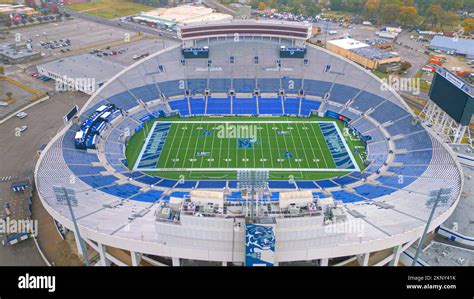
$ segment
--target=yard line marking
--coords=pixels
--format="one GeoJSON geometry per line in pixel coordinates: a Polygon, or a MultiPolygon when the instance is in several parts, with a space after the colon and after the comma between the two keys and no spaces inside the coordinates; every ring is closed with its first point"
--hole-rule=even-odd
{"type": "MultiPolygon", "coordinates": [[[[271,132],[274,132],[272,133],[276,135],[271,137],[273,138],[271,139],[275,138],[277,145],[277,151],[280,151],[280,147],[278,139],[278,136],[275,130],[274,131],[272,126],[271,132]]],[[[280,167],[283,167],[283,162],[280,160],[279,162],[278,159],[282,159],[281,158],[277,158],[277,163],[278,162],[280,163],[280,167]]],[[[279,153],[278,156],[276,157],[279,157],[279,153]]],[[[273,150],[272,148],[271,150],[273,150]]]]}
{"type": "MultiPolygon", "coordinates": [[[[320,150],[322,159],[324,162],[326,169],[329,166],[326,160],[326,158],[324,154],[323,155],[323,150],[321,144],[319,142],[318,138],[316,138],[317,143],[320,150]]],[[[314,136],[318,136],[315,131],[313,126],[311,126],[311,128],[313,132],[314,136]]],[[[321,134],[322,134],[321,130],[318,123],[318,129],[321,134]]]]}
{"type": "Polygon", "coordinates": [[[185,155],[183,161],[183,166],[181,167],[184,167],[187,160],[185,159],[187,159],[187,155],[189,150],[189,145],[192,138],[191,139],[192,133],[194,130],[194,125],[193,123],[190,131],[188,135],[187,134],[188,138],[188,142],[186,148],[185,155]]]}
{"type": "MultiPolygon", "coordinates": [[[[170,149],[169,150],[169,154],[172,152],[174,143],[175,143],[175,140],[179,138],[175,138],[176,136],[176,134],[174,134],[173,137],[173,141],[170,149]]],[[[178,145],[178,148],[181,148],[181,142],[182,144],[184,134],[181,134],[180,139],[179,137],[180,141],[178,145]]],[[[185,126],[178,124],[176,128],[176,130],[178,130],[185,126]]],[[[178,158],[179,158],[179,154],[180,152],[179,149],[176,153],[175,159],[178,158]]],[[[174,161],[173,166],[174,168],[176,165],[176,161],[174,161]]],[[[168,160],[165,160],[165,163],[168,164],[168,160]]],[[[169,157],[169,155],[167,156],[169,157]]]]}
{"type": "MultiPolygon", "coordinates": [[[[297,146],[296,144],[292,133],[295,129],[298,130],[297,128],[290,127],[293,129],[289,130],[289,131],[291,138],[295,148],[295,153],[297,153],[297,146]]],[[[301,142],[300,144],[301,148],[305,154],[306,157],[305,148],[304,146],[301,142]]],[[[298,160],[297,161],[299,168],[301,168],[301,162],[299,161],[300,159],[301,158],[297,157],[298,160]]],[[[299,151],[299,148],[298,149],[299,151]]]]}
{"type": "MultiPolygon", "coordinates": [[[[286,149],[285,150],[285,151],[289,151],[285,136],[285,134],[282,134],[286,149]]],[[[291,158],[288,158],[288,159],[290,166],[291,167],[292,167],[291,158]]],[[[283,129],[283,124],[280,124],[282,129],[283,132],[284,127],[283,129]]]]}
{"type": "MultiPolygon", "coordinates": [[[[310,160],[309,160],[307,155],[306,153],[306,149],[303,143],[303,140],[300,133],[300,129],[298,126],[296,129],[298,133],[299,139],[300,142],[303,147],[303,149],[304,155],[306,160],[307,168],[310,168],[311,165],[309,164],[310,160]]],[[[312,150],[312,145],[310,141],[309,144],[309,146],[312,150]]]]}
{"type": "MultiPolygon", "coordinates": [[[[316,154],[313,146],[311,146],[311,150],[313,154],[314,158],[315,159],[319,159],[318,155],[316,154]]],[[[308,130],[304,130],[306,135],[307,135],[308,140],[311,142],[311,138],[308,133],[308,130]]],[[[318,162],[316,162],[318,167],[320,166],[320,163],[318,162]]],[[[319,140],[317,140],[318,138],[316,137],[317,142],[319,140]]],[[[324,160],[324,156],[322,159],[324,160]]],[[[322,152],[321,155],[323,156],[322,152]]],[[[310,126],[309,124],[308,127],[310,126]]],[[[318,143],[319,146],[319,141],[318,143]]],[[[314,133],[314,130],[313,131],[314,133]]]]}
{"type": "MultiPolygon", "coordinates": [[[[210,136],[204,135],[203,134],[203,136],[204,142],[202,150],[203,152],[206,151],[207,151],[206,146],[207,141],[208,137],[212,137],[212,133],[210,132],[211,134],[210,136]]],[[[210,131],[209,125],[211,124],[204,124],[206,125],[205,130],[203,126],[203,133],[204,134],[204,131],[210,131]]],[[[205,159],[206,156],[201,156],[200,166],[202,169],[202,164],[205,159]]],[[[209,153],[212,154],[212,153],[213,152],[209,153]]],[[[212,149],[211,150],[212,152],[212,149]]]]}

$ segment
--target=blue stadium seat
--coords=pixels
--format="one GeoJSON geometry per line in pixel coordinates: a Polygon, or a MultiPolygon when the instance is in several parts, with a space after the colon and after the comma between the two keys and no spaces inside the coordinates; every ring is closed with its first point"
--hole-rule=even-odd
{"type": "Polygon", "coordinates": [[[345,104],[350,100],[355,97],[360,90],[349,86],[336,83],[334,83],[330,95],[329,100],[343,104],[345,104]]]}
{"type": "Polygon", "coordinates": [[[172,110],[178,110],[180,115],[183,116],[189,115],[188,103],[187,99],[178,99],[180,100],[175,100],[168,102],[172,110]]]}
{"type": "Polygon", "coordinates": [[[232,104],[232,113],[235,114],[248,114],[253,115],[257,114],[257,108],[256,99],[254,98],[242,98],[238,97],[233,99],[232,104]]]}
{"type": "Polygon", "coordinates": [[[259,114],[264,114],[279,115],[283,114],[282,105],[280,98],[260,98],[259,101],[259,114]]]}
{"type": "Polygon", "coordinates": [[[231,105],[230,98],[216,98],[210,97],[208,100],[207,110],[207,114],[230,114],[231,112],[231,105]]]}
{"type": "Polygon", "coordinates": [[[157,190],[150,190],[144,193],[141,193],[130,198],[132,200],[152,203],[157,201],[163,193],[163,191],[157,190]]]}

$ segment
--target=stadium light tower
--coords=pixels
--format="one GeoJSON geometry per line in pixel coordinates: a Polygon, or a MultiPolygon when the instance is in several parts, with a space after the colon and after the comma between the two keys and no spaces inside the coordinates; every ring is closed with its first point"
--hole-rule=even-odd
{"type": "Polygon", "coordinates": [[[257,191],[263,190],[268,187],[269,171],[265,170],[242,170],[237,172],[238,185],[239,189],[243,189],[250,190],[251,194],[250,215],[249,219],[252,223],[255,218],[254,205],[256,204],[256,200],[255,196],[257,191]]]}
{"type": "Polygon", "coordinates": [[[80,234],[76,219],[73,212],[72,205],[76,207],[78,202],[75,189],[63,187],[55,186],[54,185],[53,190],[55,194],[57,202],[62,205],[67,205],[74,225],[74,229],[76,234],[76,242],[78,242],[80,246],[84,261],[85,266],[90,266],[88,258],[86,249],[80,234]],[[72,204],[71,203],[72,200],[72,204]]]}
{"type": "Polygon", "coordinates": [[[452,188],[442,188],[437,190],[432,190],[430,193],[426,203],[427,207],[432,206],[431,212],[423,233],[419,243],[417,249],[415,256],[413,260],[412,266],[415,266],[417,262],[420,253],[424,242],[435,211],[439,203],[446,204],[450,197],[451,192],[452,188]]]}

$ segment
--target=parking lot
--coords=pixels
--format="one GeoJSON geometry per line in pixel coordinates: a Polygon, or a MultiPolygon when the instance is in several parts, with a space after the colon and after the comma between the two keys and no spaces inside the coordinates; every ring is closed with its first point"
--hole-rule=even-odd
{"type": "Polygon", "coordinates": [[[121,49],[126,50],[121,53],[117,53],[116,55],[110,55],[104,56],[102,51],[98,54],[102,56],[102,58],[127,66],[132,64],[136,62],[133,58],[135,55],[139,55],[147,53],[152,54],[163,49],[163,45],[166,48],[172,46],[178,42],[166,39],[158,39],[154,38],[152,39],[145,39],[131,43],[118,47],[112,47],[106,52],[115,51],[117,52],[121,49]]]}
{"type": "Polygon", "coordinates": [[[0,79],[0,100],[3,104],[0,107],[0,120],[32,102],[38,95],[34,93],[14,84],[10,81],[5,79],[0,79]],[[9,99],[8,94],[11,93],[11,97],[9,99]],[[3,106],[7,104],[9,106],[3,106]]]}
{"type": "Polygon", "coordinates": [[[91,47],[97,47],[119,41],[125,41],[126,38],[132,38],[135,33],[123,29],[104,25],[80,19],[72,19],[54,23],[50,23],[26,28],[11,30],[5,41],[6,43],[14,43],[16,33],[20,34],[21,41],[25,42],[31,39],[33,48],[43,53],[44,57],[43,59],[34,62],[39,63],[47,58],[59,58],[63,49],[65,53],[80,50],[86,50],[91,47]],[[45,43],[48,42],[52,45],[66,45],[55,48],[41,47],[41,42],[45,43]],[[67,45],[67,40],[70,40],[70,45],[67,45]]]}
{"type": "MultiPolygon", "coordinates": [[[[42,144],[48,143],[62,125],[62,116],[65,114],[76,104],[81,108],[88,98],[85,94],[74,92],[69,92],[53,95],[50,99],[35,106],[27,110],[28,115],[25,119],[13,118],[0,125],[0,156],[1,158],[0,177],[11,176],[17,176],[21,178],[28,177],[32,177],[35,164],[37,151],[42,144]],[[15,128],[27,125],[28,129],[18,136],[15,133],[15,128]]],[[[4,246],[0,245],[0,264],[5,266],[12,265],[36,266],[45,265],[38,252],[33,239],[29,239],[14,245],[4,246]]],[[[16,210],[20,205],[14,194],[8,189],[12,181],[7,182],[0,182],[0,198],[3,198],[0,203],[9,202],[11,207],[16,210]]],[[[49,215],[43,213],[39,219],[41,228],[41,221],[52,221],[49,215]]],[[[56,244],[50,244],[50,246],[59,246],[56,244]]],[[[56,233],[53,229],[50,234],[56,233]]]]}

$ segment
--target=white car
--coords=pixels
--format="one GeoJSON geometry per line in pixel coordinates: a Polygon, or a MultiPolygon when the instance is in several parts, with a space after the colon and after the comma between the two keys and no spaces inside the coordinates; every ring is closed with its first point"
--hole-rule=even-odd
{"type": "Polygon", "coordinates": [[[28,114],[24,112],[20,112],[16,114],[16,118],[17,117],[21,119],[23,119],[27,117],[28,115],[28,114]]]}
{"type": "Polygon", "coordinates": [[[21,132],[19,133],[26,131],[28,127],[26,126],[20,126],[22,127],[18,127],[14,130],[17,132],[21,132]]]}

